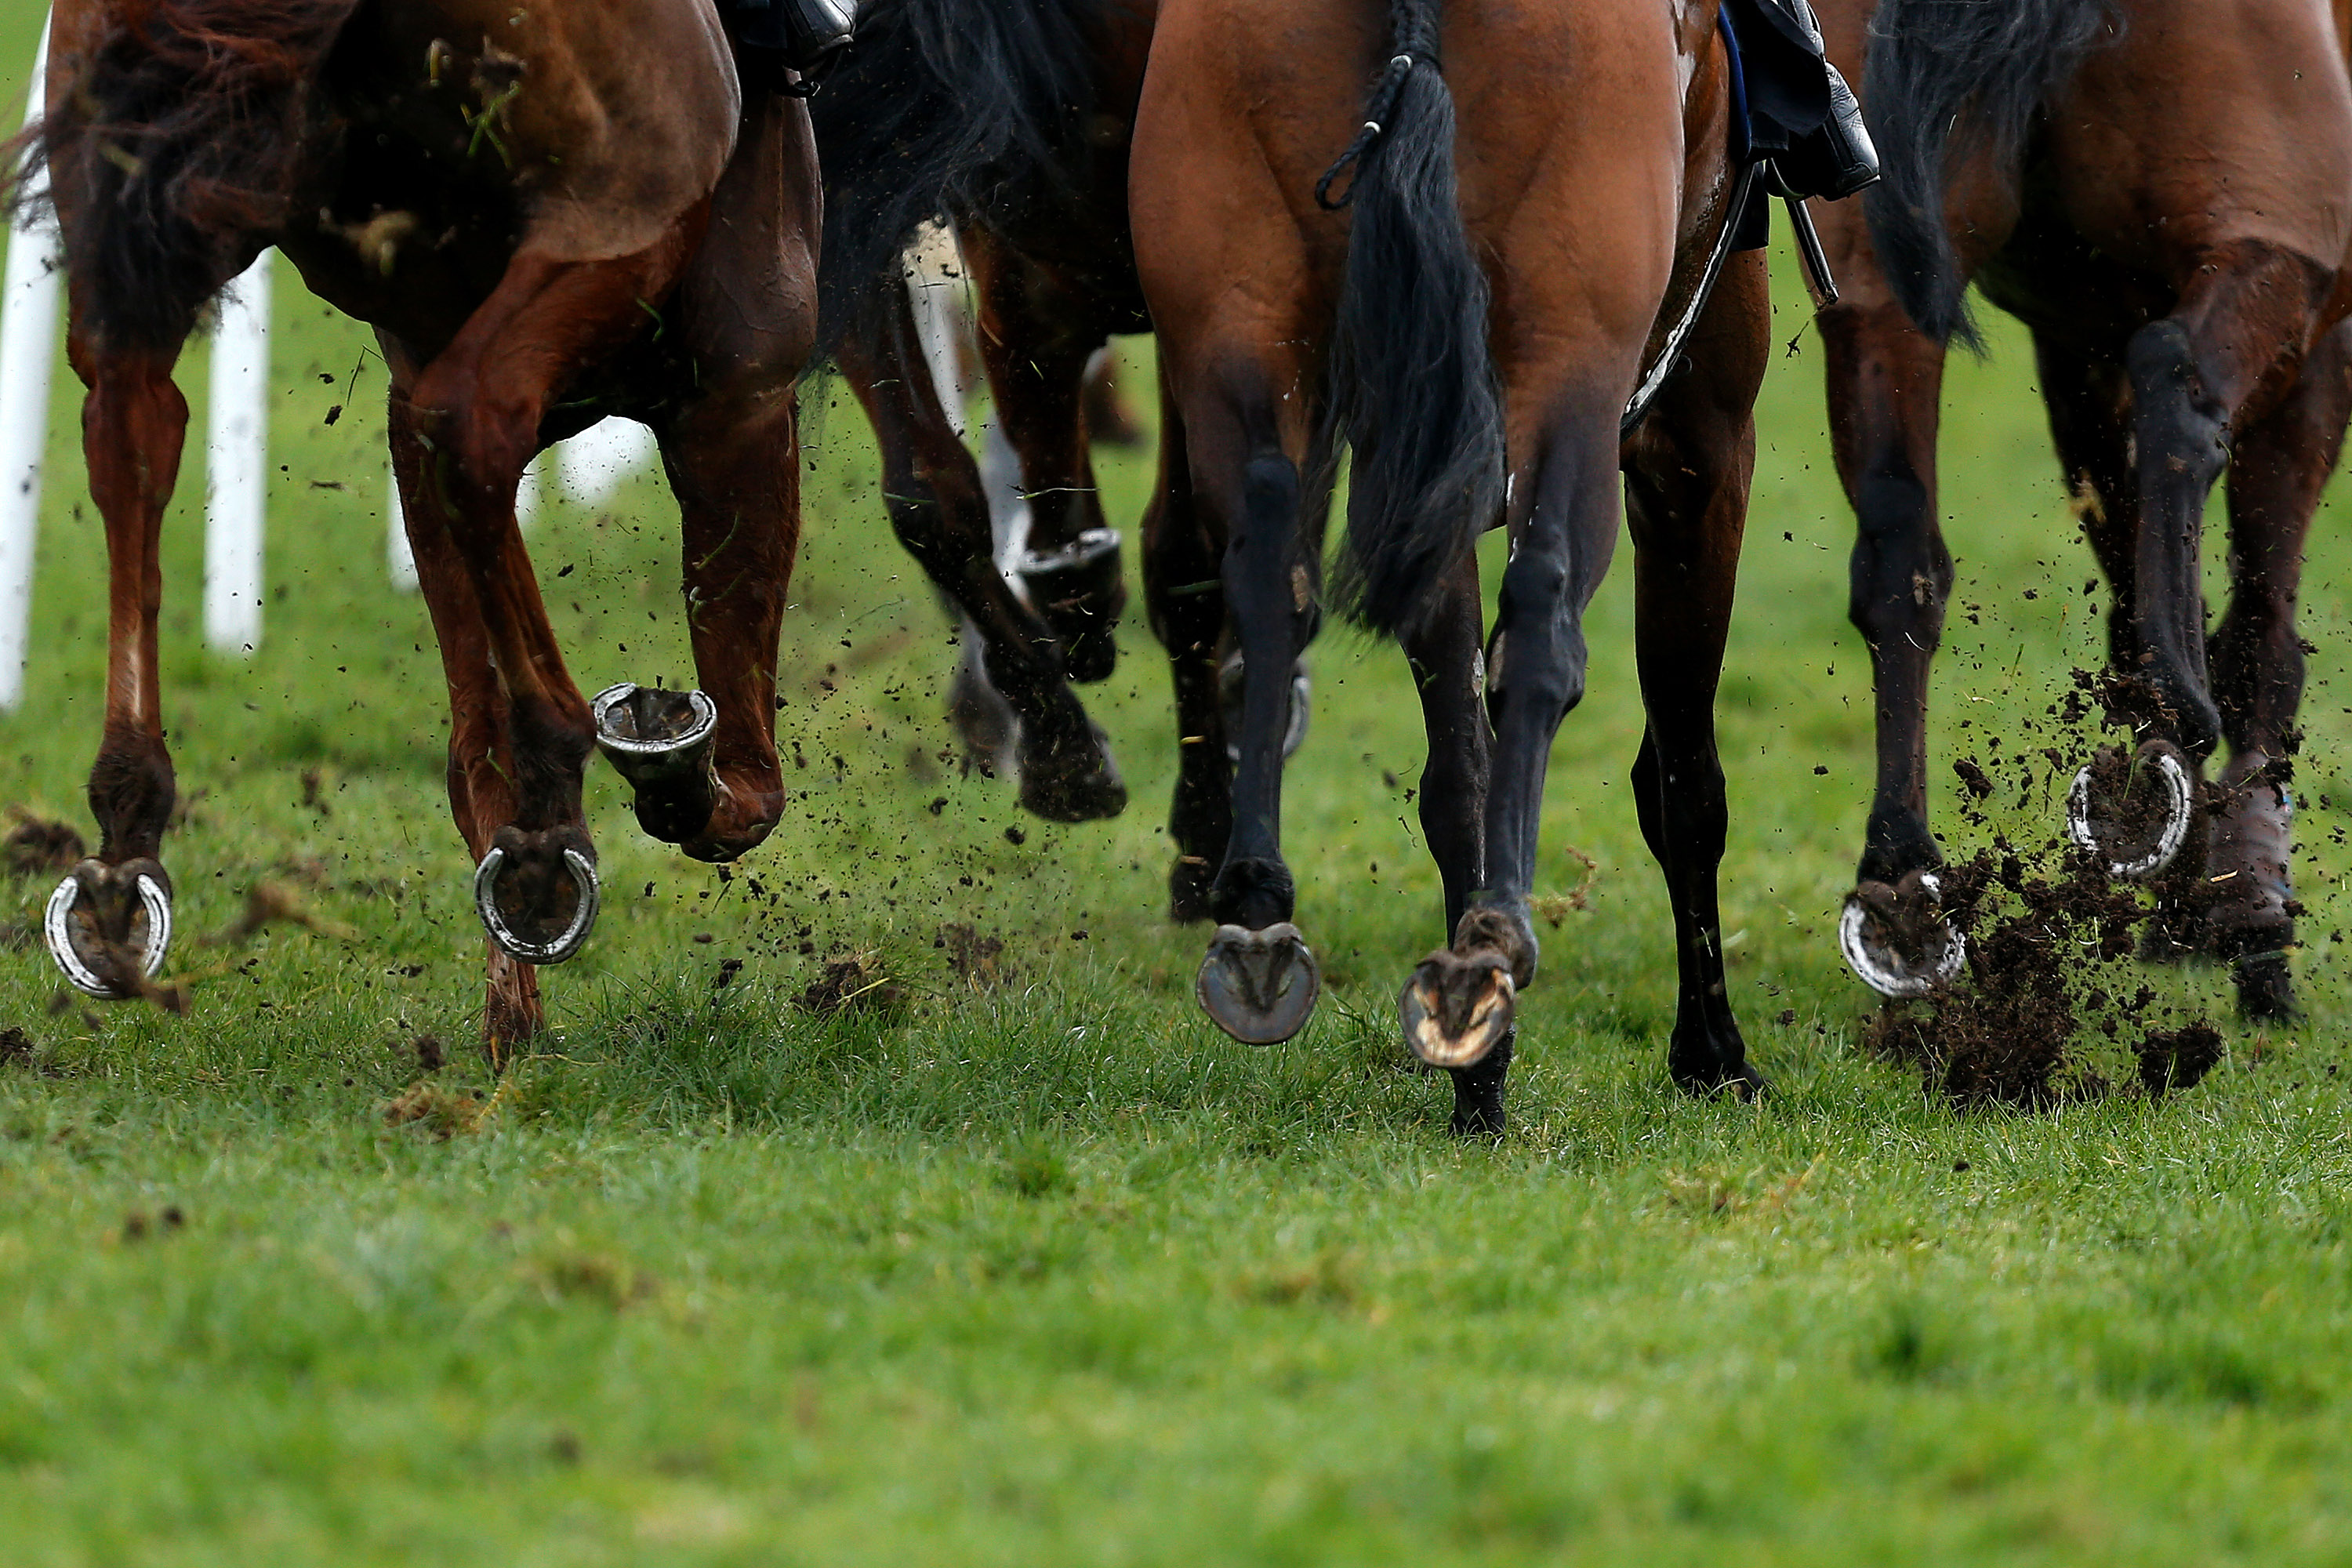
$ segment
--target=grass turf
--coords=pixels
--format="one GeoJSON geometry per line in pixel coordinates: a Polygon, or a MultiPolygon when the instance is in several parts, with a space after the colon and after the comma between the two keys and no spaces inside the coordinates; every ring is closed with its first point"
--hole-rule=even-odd
{"type": "MultiPolygon", "coordinates": [[[[1094,696],[1137,796],[1118,823],[1066,829],[1023,818],[1004,784],[959,773],[940,714],[950,648],[929,595],[883,526],[863,421],[830,390],[815,419],[808,534],[784,654],[794,804],[780,833],[729,882],[639,837],[609,771],[590,784],[610,895],[590,953],[547,978],[556,1033],[499,1081],[474,1059],[480,944],[441,789],[442,695],[421,605],[384,577],[379,366],[281,271],[268,636],[250,660],[205,654],[196,623],[202,464],[192,460],[167,537],[166,704],[189,816],[171,840],[192,1012],[66,1005],[37,949],[0,965],[0,1016],[31,1052],[0,1064],[0,1551],[9,1563],[1041,1562],[2342,1562],[2352,1556],[2341,890],[2347,549],[2322,517],[2304,608],[2315,660],[2303,771],[2305,1025],[2230,1035],[2231,1059],[2194,1093],[2029,1115],[1947,1109],[1854,1044],[1868,1007],[1832,945],[1869,783],[1868,665],[1843,615],[1848,519],[1825,458],[1817,353],[1781,289],[1794,354],[1775,367],[1722,721],[1734,822],[1724,880],[1735,1002],[1777,1093],[1757,1108],[1686,1101],[1664,1083],[1673,943],[1623,780],[1638,736],[1624,561],[1591,616],[1594,679],[1554,754],[1544,861],[1549,891],[1587,895],[1548,936],[1499,1146],[1447,1139],[1445,1085],[1399,1070],[1390,1005],[1408,965],[1442,933],[1411,805],[1420,726],[1395,653],[1335,634],[1316,649],[1317,728],[1290,777],[1287,839],[1330,994],[1304,1037],[1265,1052],[1227,1043],[1190,1004],[1202,934],[1160,921],[1172,741],[1155,649],[1131,623],[1119,674],[1094,696]],[[836,952],[856,952],[905,994],[898,1007],[816,1018],[794,1001],[836,952]],[[266,879],[360,937],[284,927],[209,946],[266,879]],[[975,984],[938,943],[952,926],[1004,945],[975,984]],[[414,1042],[429,1034],[452,1060],[427,1079],[414,1042]]],[[[2019,343],[1954,371],[1944,487],[1962,585],[1937,689],[1937,761],[2021,739],[2098,634],[2019,343]]],[[[27,700],[0,723],[0,799],[76,818],[100,698],[103,554],[59,402],[27,700]]],[[[636,480],[599,510],[551,505],[532,539],[580,681],[683,674],[671,521],[656,480],[636,480]]],[[[1148,464],[1105,460],[1114,517],[1132,525],[1148,464]]],[[[2226,1015],[2227,984],[2206,972],[2165,982],[2179,1005],[2226,1015]]],[[[1939,787],[1938,816],[1958,848],[1983,842],[1939,787]]],[[[2000,825],[2046,832],[2047,794],[2000,825]]],[[[19,918],[47,889],[29,878],[5,888],[19,918]]]]}

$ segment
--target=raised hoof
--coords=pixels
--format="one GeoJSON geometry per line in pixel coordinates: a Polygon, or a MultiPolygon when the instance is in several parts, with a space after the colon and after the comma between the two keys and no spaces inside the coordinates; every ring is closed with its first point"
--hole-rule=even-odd
{"type": "Polygon", "coordinates": [[[1102,730],[1087,721],[1087,745],[1041,757],[1026,751],[1029,731],[1024,730],[1024,749],[1020,766],[1020,799],[1024,808],[1044,820],[1074,823],[1111,818],[1123,812],[1129,795],[1102,730]]]}
{"type": "Polygon", "coordinates": [[[1512,1032],[1517,990],[1507,958],[1487,947],[1465,955],[1442,948],[1424,959],[1403,987],[1400,998],[1400,1017],[1407,1047],[1422,1060],[1440,1068],[1463,1069],[1479,1063],[1512,1032]]]}
{"type": "Polygon", "coordinates": [[[1927,995],[1948,984],[1960,973],[1966,955],[1965,936],[1944,918],[1940,900],[1940,879],[1934,871],[1914,870],[1894,885],[1874,880],[1861,883],[1844,902],[1838,931],[1841,952],[1855,974],[1873,990],[1890,998],[1909,999],[1927,995]]]}
{"type": "Polygon", "coordinates": [[[69,984],[92,997],[111,1000],[139,995],[143,980],[158,973],[168,952],[173,930],[170,879],[157,860],[143,857],[112,868],[94,858],[85,859],[59,883],[46,903],[43,933],[50,954],[69,984]]]}
{"type": "Polygon", "coordinates": [[[1196,980],[1196,995],[1203,1010],[1226,1033],[1242,1043],[1268,1046],[1290,1039],[1304,1026],[1319,996],[1320,980],[1318,962],[1295,925],[1283,921],[1257,931],[1227,923],[1217,927],[1196,980]]]}
{"type": "Polygon", "coordinates": [[[646,833],[667,843],[684,843],[702,833],[719,799],[712,759],[718,715],[714,702],[700,690],[675,691],[623,682],[599,692],[591,704],[598,746],[607,759],[635,790],[635,812],[646,833]]]}
{"type": "Polygon", "coordinates": [[[499,829],[474,878],[474,895],[478,912],[491,942],[515,961],[540,966],[562,963],[580,952],[593,929],[600,906],[601,889],[593,862],[578,847],[554,842],[554,833],[526,834],[509,826],[499,829]]]}
{"type": "MultiPolygon", "coordinates": [[[[1242,653],[1235,651],[1223,659],[1219,670],[1220,694],[1228,759],[1235,765],[1240,763],[1244,674],[1245,668],[1242,653]]],[[[1283,748],[1286,762],[1300,750],[1307,736],[1311,716],[1311,679],[1304,659],[1295,662],[1283,748]]]]}
{"type": "Polygon", "coordinates": [[[1063,642],[1066,679],[1079,684],[1099,682],[1113,674],[1117,658],[1116,628],[1126,604],[1125,584],[1120,563],[1121,537],[1115,529],[1098,528],[1086,531],[1072,543],[1057,551],[1024,553],[1013,569],[1032,607],[1063,642]]]}
{"type": "Polygon", "coordinates": [[[2145,742],[2127,761],[2118,748],[2104,747],[2078,772],[2067,796],[2066,827],[2073,843],[2100,858],[2112,878],[2143,881],[2162,872],[2185,844],[2194,816],[2195,790],[2189,766],[2179,751],[2166,741],[2145,742]]]}

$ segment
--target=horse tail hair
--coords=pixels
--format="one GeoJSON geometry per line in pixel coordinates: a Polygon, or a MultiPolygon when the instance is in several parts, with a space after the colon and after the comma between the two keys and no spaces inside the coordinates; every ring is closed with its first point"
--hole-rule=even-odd
{"type": "Polygon", "coordinates": [[[998,216],[1035,192],[1080,188],[1089,169],[1087,118],[1097,95],[1096,53],[1110,12],[1131,0],[866,0],[855,41],[809,104],[824,174],[825,207],[819,292],[821,343],[829,351],[876,304],[882,288],[901,286],[900,258],[920,226],[930,220],[998,216]]]}
{"type": "Polygon", "coordinates": [[[1353,451],[1347,537],[1334,586],[1336,602],[1360,625],[1391,635],[1413,629],[1434,599],[1430,590],[1490,526],[1503,499],[1504,443],[1501,405],[1488,344],[1489,288],[1460,215],[1454,160],[1456,110],[1438,61],[1439,0],[1391,0],[1393,56],[1369,103],[1366,127],[1317,191],[1318,200],[1333,205],[1330,188],[1353,164],[1352,183],[1339,200],[1353,208],[1349,250],[1337,308],[1328,366],[1328,447],[1344,440],[1353,451]]]}
{"type": "Polygon", "coordinates": [[[1966,281],[1946,225],[1945,195],[1948,178],[1970,158],[1986,157],[2001,180],[2014,183],[2034,117],[2052,93],[2070,80],[2088,51],[2121,28],[2114,0],[1882,0],[1871,26],[1863,94],[1882,162],[1882,183],[1866,194],[1865,211],[1874,244],[1896,296],[1917,325],[1939,342],[1955,339],[1980,353],[1983,345],[1965,301],[1966,281]]]}
{"type": "Polygon", "coordinates": [[[121,0],[103,31],[77,62],[60,105],[14,142],[12,205],[19,205],[36,170],[47,167],[52,202],[67,196],[77,220],[65,237],[65,259],[86,328],[107,348],[174,351],[204,308],[286,219],[300,173],[312,84],[359,0],[121,0]]]}

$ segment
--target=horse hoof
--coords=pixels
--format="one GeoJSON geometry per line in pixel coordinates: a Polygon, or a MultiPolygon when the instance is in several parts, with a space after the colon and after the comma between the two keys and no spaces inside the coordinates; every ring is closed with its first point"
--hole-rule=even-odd
{"type": "Polygon", "coordinates": [[[1013,568],[1014,574],[1032,607],[1064,643],[1065,674],[1072,683],[1086,684],[1108,679],[1115,668],[1118,650],[1114,632],[1125,605],[1125,587],[1120,563],[1121,535],[1114,529],[1097,528],[1086,531],[1072,543],[1055,552],[1024,553],[1013,568]]]}
{"type": "Polygon", "coordinates": [[[717,803],[718,787],[712,763],[718,713],[714,702],[700,690],[675,691],[623,682],[600,691],[591,703],[598,747],[635,792],[635,810],[642,827],[654,838],[681,844],[702,832],[717,803]]]}
{"type": "Polygon", "coordinates": [[[1507,958],[1489,948],[1464,955],[1441,948],[1422,961],[1400,995],[1400,1016],[1407,1046],[1421,1060],[1439,1068],[1463,1069],[1484,1060],[1510,1033],[1514,1023],[1517,990],[1507,958]]]}
{"type": "MultiPolygon", "coordinates": [[[[1240,763],[1244,672],[1245,667],[1242,654],[1237,650],[1227,657],[1219,668],[1220,692],[1228,760],[1235,765],[1240,763]]],[[[1307,737],[1311,713],[1311,679],[1304,659],[1295,662],[1282,753],[1286,763],[1300,750],[1307,737]]]]}
{"type": "Polygon", "coordinates": [[[1196,980],[1196,995],[1204,1012],[1228,1034],[1244,1044],[1270,1045],[1288,1040],[1303,1027],[1319,998],[1319,965],[1295,924],[1281,922],[1256,931],[1229,923],[1217,927],[1196,980]]]}
{"type": "Polygon", "coordinates": [[[1769,1091],[1769,1079],[1743,1057],[1727,1069],[1718,1064],[1701,1070],[1670,1065],[1670,1075],[1679,1089],[1698,1099],[1724,1098],[1751,1104],[1769,1091]]]}
{"type": "Polygon", "coordinates": [[[2126,763],[2117,748],[2105,747],[2078,772],[2067,796],[2066,828],[2072,842],[2101,858],[2112,878],[2142,881],[2161,873],[2183,847],[2194,816],[2194,787],[2183,755],[2168,742],[2145,742],[2126,763]]]}
{"type": "MultiPolygon", "coordinates": [[[[1064,749],[1043,759],[1024,754],[1020,764],[1020,799],[1024,809],[1044,820],[1072,824],[1115,817],[1124,810],[1129,794],[1110,752],[1106,734],[1090,721],[1087,723],[1087,747],[1075,755],[1064,749]]],[[[1030,731],[1024,726],[1023,733],[1025,743],[1030,731]]]]}
{"type": "Polygon", "coordinates": [[[1874,992],[1893,999],[1913,999],[1940,990],[1958,975],[1966,957],[1966,937],[1941,914],[1939,879],[1932,872],[1919,871],[1906,876],[1898,887],[1873,881],[1861,886],[1844,900],[1838,931],[1840,948],[1852,971],[1874,992]]]}
{"type": "Polygon", "coordinates": [[[93,858],[82,861],[51,893],[45,910],[43,930],[48,952],[70,984],[96,999],[121,999],[140,994],[139,981],[159,972],[171,943],[173,922],[169,878],[157,861],[143,857],[111,868],[93,858]]]}
{"type": "Polygon", "coordinates": [[[500,950],[519,962],[542,966],[563,963],[579,952],[595,924],[602,892],[593,863],[577,848],[563,846],[552,867],[548,864],[543,845],[532,855],[512,828],[499,830],[501,838],[513,833],[518,842],[511,856],[508,846],[494,843],[478,866],[474,881],[474,901],[488,935],[500,950]]]}

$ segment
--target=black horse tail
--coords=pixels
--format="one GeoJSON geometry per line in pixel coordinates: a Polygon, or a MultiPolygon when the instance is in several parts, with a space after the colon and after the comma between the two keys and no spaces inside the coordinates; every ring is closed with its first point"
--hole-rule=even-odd
{"type": "Polygon", "coordinates": [[[1941,342],[1956,337],[1972,350],[1983,347],[1965,301],[1966,284],[1946,226],[1945,192],[1948,176],[1972,157],[1985,154],[2002,179],[2014,182],[2034,116],[2053,92],[2071,79],[2086,53],[2121,26],[2112,0],[1881,0],[1871,28],[1863,96],[1881,159],[1883,180],[1864,199],[1874,245],[1896,295],[1918,327],[1941,342]]]}
{"type": "Polygon", "coordinates": [[[81,323],[103,347],[132,351],[175,351],[203,308],[287,219],[301,167],[312,84],[360,0],[127,0],[112,8],[107,28],[78,62],[74,82],[58,108],[9,146],[17,195],[45,165],[54,198],[68,195],[78,220],[66,237],[66,265],[82,311],[81,323]]]}
{"type": "Polygon", "coordinates": [[[1354,164],[1345,200],[1354,210],[1329,362],[1329,433],[1353,448],[1347,539],[1335,585],[1337,600],[1360,625],[1393,635],[1412,628],[1433,601],[1430,590],[1493,522],[1503,498],[1504,443],[1500,400],[1488,345],[1488,286],[1459,213],[1454,160],[1456,110],[1437,60],[1439,0],[1391,0],[1394,55],[1370,102],[1366,128],[1317,195],[1329,205],[1329,187],[1354,164]]]}
{"type": "Polygon", "coordinates": [[[1012,203],[1083,185],[1088,166],[1087,119],[1097,96],[1095,54],[1108,12],[1130,0],[865,0],[855,40],[810,103],[824,177],[825,205],[819,290],[821,342],[829,350],[872,305],[880,288],[900,286],[900,257],[920,225],[935,218],[1003,217],[1012,203]]]}

